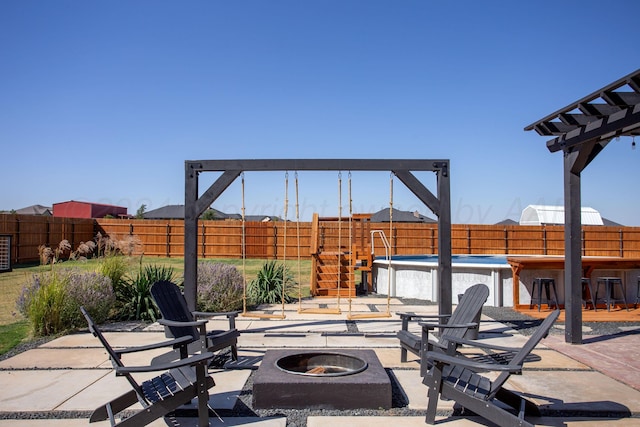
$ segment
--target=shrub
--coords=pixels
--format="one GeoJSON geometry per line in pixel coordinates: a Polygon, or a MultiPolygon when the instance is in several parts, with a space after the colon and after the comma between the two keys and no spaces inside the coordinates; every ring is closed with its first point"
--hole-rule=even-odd
{"type": "Polygon", "coordinates": [[[85,273],[74,274],[70,276],[67,288],[67,293],[75,307],[72,308],[71,315],[72,326],[78,327],[85,324],[85,320],[78,307],[83,306],[96,322],[101,323],[109,319],[112,310],[115,306],[116,299],[110,278],[95,272],[83,272],[85,273]]]}
{"type": "Polygon", "coordinates": [[[243,288],[244,280],[242,275],[234,265],[222,263],[199,262],[198,265],[198,279],[197,308],[202,311],[217,312],[234,311],[242,308],[243,304],[243,288]]]}
{"type": "Polygon", "coordinates": [[[98,273],[110,278],[113,287],[117,288],[126,277],[129,267],[126,257],[117,255],[108,255],[103,257],[97,268],[98,273]]]}
{"type": "Polygon", "coordinates": [[[34,335],[41,336],[55,334],[84,325],[84,320],[79,310],[79,306],[84,305],[91,314],[100,321],[106,320],[114,305],[115,299],[110,279],[96,273],[86,272],[76,269],[61,269],[39,275],[35,275],[24,286],[17,302],[18,309],[30,322],[34,335]]]}
{"type": "Polygon", "coordinates": [[[284,302],[289,303],[294,300],[290,294],[297,284],[290,273],[285,267],[285,265],[274,261],[267,261],[258,273],[256,278],[250,282],[247,292],[253,304],[261,304],[265,303],[272,304],[282,302],[283,290],[284,287],[284,302]]]}
{"type": "Polygon", "coordinates": [[[123,281],[114,288],[116,295],[119,317],[126,320],[140,320],[153,322],[157,320],[159,316],[159,311],[152,298],[150,292],[151,286],[157,281],[165,280],[170,281],[175,281],[175,275],[172,267],[149,265],[139,270],[135,277],[123,281]]]}

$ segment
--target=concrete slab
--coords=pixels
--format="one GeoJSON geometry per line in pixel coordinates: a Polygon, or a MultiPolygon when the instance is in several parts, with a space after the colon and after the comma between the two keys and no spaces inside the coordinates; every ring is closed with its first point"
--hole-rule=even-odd
{"type": "Polygon", "coordinates": [[[55,410],[76,394],[110,373],[105,370],[87,370],[83,369],[73,370],[61,370],[32,370],[10,371],[0,371],[0,412],[43,411],[50,411],[55,410]]]}
{"type": "Polygon", "coordinates": [[[345,348],[368,348],[389,347],[393,348],[398,347],[398,339],[394,336],[386,336],[382,335],[378,336],[372,334],[367,336],[359,335],[344,335],[326,336],[326,347],[345,348]]]}
{"type": "MultiPolygon", "coordinates": [[[[264,418],[252,417],[225,417],[221,418],[211,417],[209,420],[209,427],[242,426],[249,425],[253,427],[286,427],[286,417],[268,417],[264,418]]],[[[32,426],[37,427],[66,427],[85,426],[89,423],[87,419],[44,419],[40,420],[32,419],[27,420],[0,420],[0,427],[28,427],[32,426]]],[[[163,419],[159,419],[147,425],[153,427],[179,426],[182,427],[197,427],[197,418],[173,417],[168,417],[163,419]]],[[[100,427],[110,426],[108,419],[107,421],[92,423],[91,426],[100,427]]]]}
{"type": "MultiPolygon", "coordinates": [[[[83,387],[75,387],[76,392],[55,409],[65,411],[93,411],[98,407],[131,390],[131,386],[124,377],[116,377],[112,370],[104,370],[104,375],[96,381],[83,387]]],[[[153,373],[149,373],[144,376],[139,375],[135,378],[141,381],[152,377],[153,373]]],[[[143,409],[139,403],[131,407],[134,409],[143,409]]]]}
{"type": "MultiPolygon", "coordinates": [[[[428,402],[427,391],[428,391],[426,386],[422,384],[422,379],[419,374],[419,370],[402,370],[392,369],[391,373],[400,386],[408,403],[408,408],[416,410],[426,410],[428,402]]],[[[453,402],[446,402],[442,401],[437,405],[440,408],[451,410],[453,407],[453,402]]]]}
{"type": "Polygon", "coordinates": [[[587,372],[583,371],[524,371],[522,376],[510,376],[508,384],[533,399],[538,405],[542,405],[543,409],[557,411],[566,411],[586,413],[607,414],[614,414],[626,411],[633,413],[640,413],[640,400],[638,394],[631,388],[619,382],[594,371],[587,372]]]}
{"type": "MultiPolygon", "coordinates": [[[[114,347],[124,347],[139,346],[166,341],[167,339],[162,332],[105,332],[104,335],[108,342],[114,347]]],[[[66,348],[89,347],[101,347],[99,340],[90,333],[77,333],[63,336],[42,345],[41,347],[48,348],[66,348]]]]}
{"type": "MultiPolygon", "coordinates": [[[[328,332],[347,332],[347,326],[345,320],[327,319],[323,320],[306,317],[299,320],[264,320],[252,322],[250,333],[256,333],[263,332],[267,333],[292,332],[309,332],[313,333],[328,332]]],[[[247,329],[246,333],[250,332],[247,329]]]]}
{"type": "Polygon", "coordinates": [[[13,357],[0,362],[0,369],[69,369],[73,368],[78,369],[85,369],[96,368],[108,361],[108,354],[103,348],[61,349],[42,348],[42,347],[23,352],[13,357]]]}
{"type": "MultiPolygon", "coordinates": [[[[346,416],[342,417],[334,416],[311,416],[307,418],[307,427],[386,427],[390,426],[397,427],[423,427],[426,425],[424,416],[405,417],[383,416],[346,416]]],[[[487,426],[486,421],[479,418],[453,418],[436,417],[437,424],[446,422],[446,427],[460,427],[487,426]]]]}
{"type": "Polygon", "coordinates": [[[371,320],[356,320],[356,325],[359,332],[368,333],[385,333],[394,334],[401,329],[401,320],[395,319],[385,318],[387,319],[371,320]]]}
{"type": "MultiPolygon", "coordinates": [[[[307,420],[307,427],[386,427],[390,426],[397,427],[422,427],[426,425],[423,416],[408,417],[388,416],[309,416],[307,420]]],[[[626,426],[635,427],[640,426],[640,418],[624,418],[620,419],[602,418],[553,418],[544,417],[540,418],[533,418],[529,419],[537,425],[557,427],[595,427],[602,426],[621,427],[626,426]]],[[[479,417],[436,417],[436,424],[448,427],[469,427],[494,425],[479,417]]]]}
{"type": "Polygon", "coordinates": [[[419,359],[417,356],[414,358],[409,357],[408,362],[404,362],[404,363],[400,361],[400,348],[375,348],[374,350],[383,366],[387,368],[419,369],[419,359]]]}
{"type": "Polygon", "coordinates": [[[294,333],[283,332],[281,333],[272,333],[268,334],[254,333],[250,333],[241,334],[237,341],[240,348],[280,347],[284,348],[291,347],[317,347],[321,348],[327,346],[327,338],[320,334],[294,333]]]}

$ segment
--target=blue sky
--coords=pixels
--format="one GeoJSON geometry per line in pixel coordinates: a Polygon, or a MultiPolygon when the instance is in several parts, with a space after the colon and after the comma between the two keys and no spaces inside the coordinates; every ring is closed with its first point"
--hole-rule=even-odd
{"type": "MultiPolygon", "coordinates": [[[[639,2],[634,0],[590,1],[304,1],[109,1],[0,1],[0,138],[2,151],[0,211],[75,199],[126,206],[133,215],[143,203],[149,210],[168,204],[184,204],[184,160],[206,159],[295,158],[445,158],[451,161],[452,220],[456,223],[494,223],[507,218],[516,219],[528,204],[563,204],[562,154],[547,152],[546,139],[522,128],[640,67],[639,2]]],[[[640,149],[632,150],[630,138],[613,141],[582,174],[582,204],[599,210],[605,218],[627,225],[640,225],[639,164],[640,149]]],[[[300,216],[337,215],[339,205],[337,173],[298,173],[300,216]]],[[[283,214],[284,172],[245,175],[247,213],[283,214]]],[[[375,211],[389,206],[389,173],[352,173],[353,211],[375,211]]],[[[394,180],[394,207],[433,216],[398,180],[394,180]]],[[[213,206],[226,212],[238,212],[242,199],[239,183],[234,183],[213,206]]],[[[289,175],[289,218],[294,220],[293,170],[289,175]]],[[[347,170],[343,174],[342,214],[348,214],[347,170]]],[[[435,193],[433,174],[417,175],[435,193]]],[[[200,188],[216,177],[206,173],[200,188]]]]}

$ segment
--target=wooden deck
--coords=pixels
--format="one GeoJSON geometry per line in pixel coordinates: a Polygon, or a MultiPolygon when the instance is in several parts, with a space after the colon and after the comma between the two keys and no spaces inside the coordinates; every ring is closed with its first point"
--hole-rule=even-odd
{"type": "MultiPolygon", "coordinates": [[[[633,304],[629,304],[629,311],[625,310],[624,306],[617,305],[608,312],[604,305],[598,307],[597,312],[590,308],[582,310],[582,322],[640,322],[640,304],[636,309],[633,304]]],[[[550,312],[550,310],[544,303],[539,313],[537,307],[530,309],[528,305],[520,305],[516,307],[517,311],[535,318],[542,319],[546,318],[550,312]]],[[[561,312],[558,321],[565,322],[565,310],[561,307],[561,312]]]]}

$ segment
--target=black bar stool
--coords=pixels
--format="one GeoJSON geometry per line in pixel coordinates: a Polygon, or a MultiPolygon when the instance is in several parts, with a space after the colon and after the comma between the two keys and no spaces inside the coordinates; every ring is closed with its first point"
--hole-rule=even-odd
{"type": "Polygon", "coordinates": [[[559,307],[555,283],[555,280],[552,278],[535,278],[533,281],[531,296],[530,309],[532,309],[534,304],[534,300],[537,300],[538,304],[538,311],[542,310],[541,309],[542,299],[542,288],[544,287],[545,291],[546,301],[550,308],[550,288],[554,289],[553,290],[554,300],[555,304],[555,308],[558,309],[559,307]],[[536,292],[536,286],[537,288],[537,295],[536,292]]]}
{"type": "Polygon", "coordinates": [[[623,301],[625,305],[626,310],[629,311],[626,299],[625,290],[624,286],[620,277],[600,277],[597,279],[597,283],[595,295],[595,301],[598,302],[598,292],[601,285],[604,285],[605,291],[605,296],[601,299],[606,302],[607,307],[607,311],[610,311],[611,305],[615,304],[616,301],[620,301],[614,298],[614,293],[615,287],[619,287],[622,297],[621,301],[623,301]]]}
{"type": "Polygon", "coordinates": [[[591,280],[588,278],[581,278],[582,288],[582,299],[584,308],[587,309],[587,303],[590,301],[595,312],[595,306],[594,291],[591,285],[591,280]],[[590,297],[587,300],[587,294],[590,297]]]}
{"type": "Polygon", "coordinates": [[[638,304],[638,303],[640,300],[640,275],[637,279],[636,298],[634,305],[634,308],[637,308],[638,304]]]}

